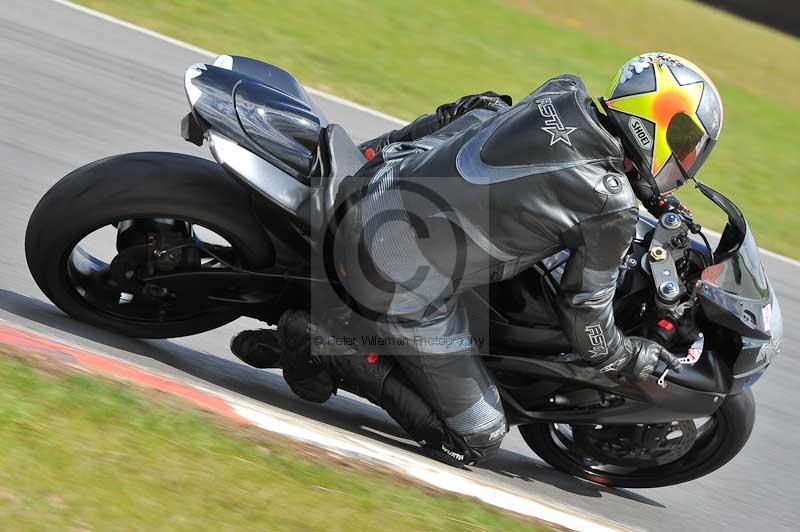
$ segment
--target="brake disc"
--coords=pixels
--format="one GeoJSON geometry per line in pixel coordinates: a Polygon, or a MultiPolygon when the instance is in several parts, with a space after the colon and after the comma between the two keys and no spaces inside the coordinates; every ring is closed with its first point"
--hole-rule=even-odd
{"type": "Polygon", "coordinates": [[[668,424],[650,425],[601,426],[572,426],[573,441],[587,456],[600,463],[628,467],[647,467],[661,465],[677,460],[689,452],[696,440],[697,430],[693,420],[682,420],[668,424]]]}

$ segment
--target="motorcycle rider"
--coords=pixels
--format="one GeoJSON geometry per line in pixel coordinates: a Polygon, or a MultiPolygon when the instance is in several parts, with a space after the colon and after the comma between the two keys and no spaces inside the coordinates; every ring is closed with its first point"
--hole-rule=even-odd
{"type": "MultiPolygon", "coordinates": [[[[721,97],[712,82],[698,67],[678,56],[659,52],[643,54],[625,63],[613,80],[606,98],[595,103],[580,79],[570,75],[555,76],[513,107],[509,97],[490,92],[461,98],[361,146],[369,161],[339,188],[339,216],[331,216],[337,232],[335,270],[355,311],[345,319],[351,327],[361,328],[364,319],[395,342],[389,351],[367,353],[368,348],[343,348],[328,340],[330,334],[305,312],[287,312],[278,327],[286,352],[281,364],[292,389],[310,400],[325,401],[340,381],[384,408],[436,457],[455,464],[471,463],[492,456],[507,430],[500,394],[483,366],[459,295],[472,287],[508,279],[561,250],[569,251],[556,306],[562,327],[577,355],[586,363],[619,379],[648,380],[660,361],[677,370],[680,362],[661,346],[645,338],[624,336],[615,325],[612,303],[620,268],[636,230],[637,198],[651,211],[657,211],[669,194],[696,174],[718,139],[722,122],[721,97]],[[325,338],[321,345],[311,345],[311,336],[325,338]]],[[[245,332],[234,340],[234,350],[243,354],[258,349],[258,332],[245,332]]]]}

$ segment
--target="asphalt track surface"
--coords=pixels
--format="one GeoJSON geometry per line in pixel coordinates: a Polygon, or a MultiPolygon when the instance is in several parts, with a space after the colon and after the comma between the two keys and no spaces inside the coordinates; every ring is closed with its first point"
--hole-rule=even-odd
{"type": "MultiPolygon", "coordinates": [[[[307,404],[292,395],[278,374],[247,368],[230,355],[227,341],[237,331],[255,324],[244,319],[210,333],[169,341],[147,341],[131,339],[88,326],[68,318],[46,300],[29,275],[24,259],[23,240],[27,218],[38,200],[55,181],[73,169],[92,160],[119,153],[149,150],[177,151],[207,157],[207,151],[184,142],[179,135],[179,119],[188,111],[182,84],[184,68],[207,57],[175,45],[46,0],[3,0],[0,4],[0,55],[3,73],[0,84],[0,318],[179,377],[267,402],[279,408],[403,447],[413,446],[385,414],[360,400],[344,395],[322,405],[307,404]]],[[[734,461],[713,475],[681,486],[648,490],[622,490],[605,488],[557,473],[530,453],[515,429],[509,434],[498,457],[474,475],[638,529],[659,530],[796,530],[800,521],[800,432],[798,422],[800,370],[794,357],[800,342],[800,334],[794,327],[800,317],[800,270],[794,263],[767,256],[765,263],[781,300],[786,328],[783,354],[755,387],[758,409],[757,425],[748,445],[734,461]]],[[[357,139],[364,139],[392,126],[386,119],[320,96],[319,102],[331,121],[342,123],[357,139]]]]}

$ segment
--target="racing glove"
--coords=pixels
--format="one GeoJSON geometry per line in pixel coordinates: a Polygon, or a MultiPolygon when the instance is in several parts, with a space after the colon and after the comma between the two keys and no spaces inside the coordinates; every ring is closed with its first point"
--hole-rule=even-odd
{"type": "Polygon", "coordinates": [[[635,381],[643,381],[648,379],[654,372],[659,361],[663,361],[672,371],[680,372],[681,366],[679,359],[657,343],[642,337],[624,337],[623,342],[623,347],[618,354],[605,362],[599,370],[602,373],[610,372],[616,375],[635,381]]]}
{"type": "Polygon", "coordinates": [[[464,96],[455,102],[442,105],[437,108],[436,113],[441,128],[457,118],[475,109],[488,109],[496,111],[511,105],[512,101],[511,97],[507,95],[501,95],[492,91],[488,91],[480,94],[464,96]]]}
{"type": "Polygon", "coordinates": [[[511,97],[507,95],[500,95],[490,90],[481,94],[465,96],[454,102],[441,105],[437,108],[435,113],[422,115],[404,127],[387,133],[363,143],[359,147],[366,158],[371,160],[384,147],[395,142],[410,142],[434,133],[456,119],[473,110],[482,108],[496,111],[504,107],[511,105],[512,101],[511,97]]]}

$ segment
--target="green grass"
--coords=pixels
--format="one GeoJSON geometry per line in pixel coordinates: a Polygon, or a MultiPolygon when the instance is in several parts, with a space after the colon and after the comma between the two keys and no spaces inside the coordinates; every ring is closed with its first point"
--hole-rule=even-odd
{"type": "MultiPolygon", "coordinates": [[[[795,229],[800,223],[800,157],[797,151],[800,98],[799,40],[687,0],[539,0],[294,0],[79,0],[84,4],[215,51],[256,57],[285,67],[309,85],[409,119],[457,96],[489,89],[511,93],[516,99],[528,93],[548,77],[566,72],[580,75],[596,95],[601,94],[620,64],[642,51],[665,50],[680,54],[703,66],[717,81],[726,106],[726,121],[720,142],[700,177],[733,198],[745,212],[761,245],[796,258],[800,252],[793,244],[795,229]]],[[[725,220],[716,208],[694,193],[684,193],[700,222],[719,230],[725,220]]]]}
{"type": "Polygon", "coordinates": [[[156,400],[124,385],[86,376],[45,373],[6,356],[0,347],[0,529],[9,531],[92,530],[238,530],[408,531],[413,530],[544,530],[532,522],[510,517],[475,501],[417,488],[368,471],[316,459],[274,441],[257,441],[253,435],[221,424],[212,417],[171,401],[156,400]]]}

